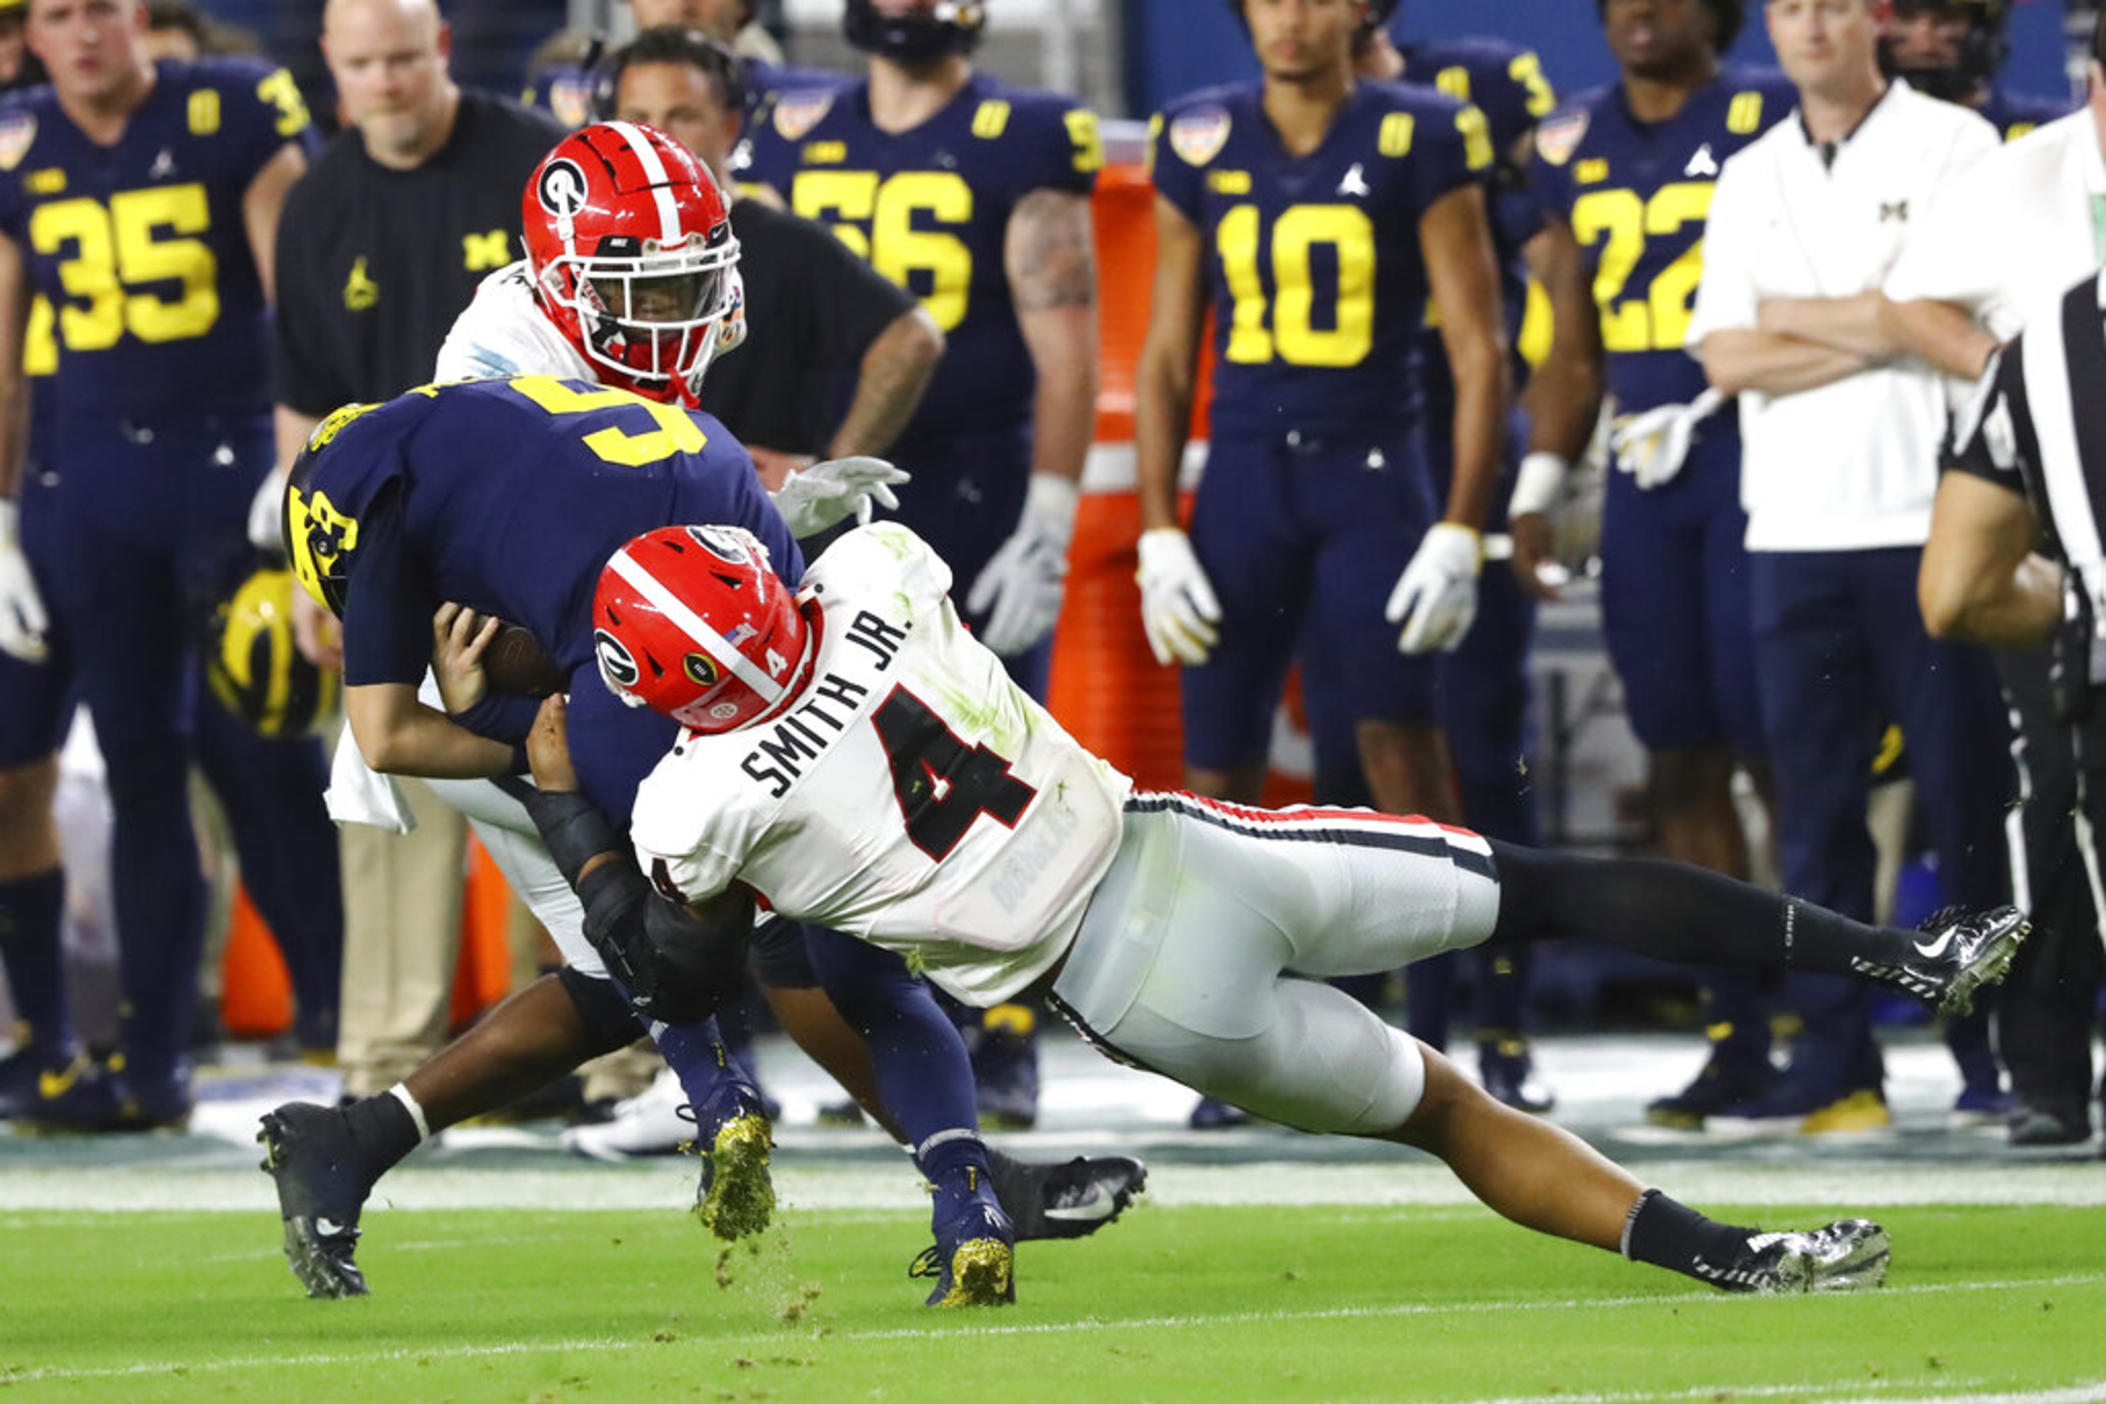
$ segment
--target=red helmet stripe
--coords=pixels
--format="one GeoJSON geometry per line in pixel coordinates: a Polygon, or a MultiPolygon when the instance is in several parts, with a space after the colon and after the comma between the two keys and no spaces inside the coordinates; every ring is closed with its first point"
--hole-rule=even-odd
{"type": "Polygon", "coordinates": [[[678,245],[682,240],[680,220],[671,188],[671,178],[663,161],[644,131],[632,123],[616,121],[607,123],[607,127],[623,136],[642,168],[661,220],[661,243],[668,248],[678,245]]]}
{"type": "Polygon", "coordinates": [[[608,566],[664,616],[693,639],[707,646],[717,661],[729,667],[733,674],[771,705],[781,697],[783,688],[749,659],[632,557],[626,546],[611,558],[608,566]]]}

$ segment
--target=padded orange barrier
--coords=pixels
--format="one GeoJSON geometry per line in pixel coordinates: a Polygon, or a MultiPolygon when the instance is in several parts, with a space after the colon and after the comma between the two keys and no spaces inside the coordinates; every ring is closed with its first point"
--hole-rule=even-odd
{"type": "Polygon", "coordinates": [[[243,889],[237,888],[228,938],[223,949],[221,1019],[229,1035],[238,1039],[268,1039],[289,1030],[293,1021],[293,1001],[289,973],[270,932],[243,889]]]}

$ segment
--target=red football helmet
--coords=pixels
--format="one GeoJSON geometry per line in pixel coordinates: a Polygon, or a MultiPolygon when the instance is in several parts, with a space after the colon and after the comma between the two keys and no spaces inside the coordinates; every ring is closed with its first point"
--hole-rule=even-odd
{"type": "Polygon", "coordinates": [[[695,731],[714,734],[733,730],[772,715],[796,697],[809,677],[816,639],[793,595],[772,570],[765,545],[743,528],[707,525],[659,528],[632,539],[612,557],[598,579],[593,609],[596,657],[603,680],[629,706],[650,706],[695,731]]]}
{"type": "Polygon", "coordinates": [[[541,308],[583,354],[602,370],[599,379],[657,400],[694,403],[704,372],[721,342],[720,328],[744,316],[737,270],[738,246],[728,219],[728,202],[710,172],[679,143],[648,127],[625,121],[585,126],[552,149],[530,177],[523,199],[523,231],[541,308]]]}

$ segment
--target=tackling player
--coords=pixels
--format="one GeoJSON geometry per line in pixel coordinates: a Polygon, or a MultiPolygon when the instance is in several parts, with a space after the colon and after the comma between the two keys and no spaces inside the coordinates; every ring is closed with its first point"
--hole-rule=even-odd
{"type": "Polygon", "coordinates": [[[26,593],[10,580],[9,604],[43,595],[53,629],[0,632],[19,658],[57,648],[39,670],[12,672],[0,689],[0,913],[10,933],[0,945],[17,998],[37,1024],[61,1010],[56,849],[45,849],[53,757],[76,685],[95,722],[114,806],[114,897],[124,1003],[122,1062],[51,1069],[26,1116],[68,1129],[129,1129],[182,1123],[191,1108],[188,1053],[206,913],[186,793],[190,762],[201,761],[226,805],[249,889],[285,949],[299,999],[302,1042],[332,1047],[342,934],[335,838],[320,804],[321,760],[312,740],[264,741],[213,707],[193,707],[199,662],[187,602],[220,595],[247,571],[243,505],[273,458],[265,347],[274,231],[286,190],[305,168],[308,115],[290,75],[247,59],[148,62],[145,5],[126,0],[32,0],[26,34],[53,80],[0,114],[0,442],[8,445],[0,491],[11,492],[21,440],[25,341],[58,359],[40,403],[45,471],[23,486],[40,574],[26,593]],[[36,297],[57,311],[29,322],[36,297]]]}
{"type": "MultiPolygon", "coordinates": [[[[1395,1140],[1442,1156],[1481,1200],[1517,1222],[1744,1292],[1875,1287],[1886,1274],[1886,1234],[1862,1219],[1772,1235],[1712,1222],[1636,1181],[1563,1130],[1500,1105],[1467,1082],[1442,1058],[1320,979],[1382,969],[1489,938],[1583,937],[1654,956],[1848,972],[1953,1008],[2003,973],[2028,928],[2015,908],[1946,922],[1932,941],[1861,923],[1679,863],[1572,859],[1485,839],[1466,830],[1365,810],[1259,809],[1174,793],[1147,793],[1071,739],[959,622],[943,562],[905,527],[887,522],[850,533],[816,562],[793,597],[750,532],[710,525],[656,529],[623,545],[600,575],[592,609],[604,687],[577,676],[570,704],[551,695],[530,734],[536,822],[587,907],[594,946],[666,995],[736,970],[741,914],[760,902],[910,956],[958,998],[985,1005],[1039,990],[1101,1051],[1299,1129],[1395,1140]],[[669,715],[686,728],[637,793],[630,850],[579,789],[571,760],[609,692],[669,715]]],[[[1007,1288],[1007,1253],[968,1240],[946,1264],[960,1289],[996,1294],[1007,1288]]],[[[475,645],[442,657],[441,674],[473,680],[475,645]]]]}
{"type": "MultiPolygon", "coordinates": [[[[1547,517],[1568,465],[1586,450],[1606,391],[1617,417],[1616,468],[1609,480],[1601,530],[1603,631],[1633,731],[1648,750],[1662,853],[1736,876],[1748,873],[1746,842],[1730,787],[1736,763],[1759,768],[1765,747],[1752,660],[1738,420],[1681,346],[1702,270],[1704,219],[1723,162],[1794,109],[1797,94],[1781,76],[1721,64],[1744,19],[1741,0],[1596,0],[1621,81],[1576,99],[1541,125],[1531,179],[1549,218],[1531,253],[1554,308],[1554,340],[1538,378],[1531,446],[1510,504],[1517,571],[1534,589],[1550,548],[1547,517]]],[[[1770,1082],[1767,1009],[1749,977],[1721,971],[1704,989],[1712,1055],[1694,1083],[1647,1108],[1653,1119],[1684,1127],[1764,1091],[1770,1082]]]]}
{"type": "MultiPolygon", "coordinates": [[[[961,596],[970,622],[1035,697],[1044,694],[1084,460],[1094,434],[1097,384],[1097,296],[1090,197],[1103,158],[1095,116],[1067,99],[1013,87],[975,70],[970,56],[983,34],[986,6],[977,0],[844,0],[843,32],[868,58],[868,78],[854,87],[782,89],[752,130],[741,177],[776,190],[796,213],[826,223],[884,274],[917,293],[949,344],[917,413],[889,452],[915,479],[902,493],[898,516],[931,542],[967,585],[961,596]]],[[[1030,1010],[994,1010],[974,1040],[984,1110],[1027,1125],[1036,1115],[1037,1079],[1030,1010]]]]}

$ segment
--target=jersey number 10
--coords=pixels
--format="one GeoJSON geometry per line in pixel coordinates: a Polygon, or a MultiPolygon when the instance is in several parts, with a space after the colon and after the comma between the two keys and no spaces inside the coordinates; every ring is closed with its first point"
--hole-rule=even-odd
{"type": "Polygon", "coordinates": [[[1229,362],[1260,365],[1276,359],[1300,367],[1348,367],[1363,361],[1373,345],[1376,262],[1374,226],[1366,212],[1355,205],[1292,205],[1272,225],[1270,242],[1273,294],[1269,308],[1259,262],[1261,212],[1255,204],[1239,204],[1224,212],[1216,227],[1216,247],[1234,306],[1225,354],[1229,362]],[[1330,329],[1317,327],[1314,249],[1329,247],[1335,256],[1336,285],[1330,329]]]}

